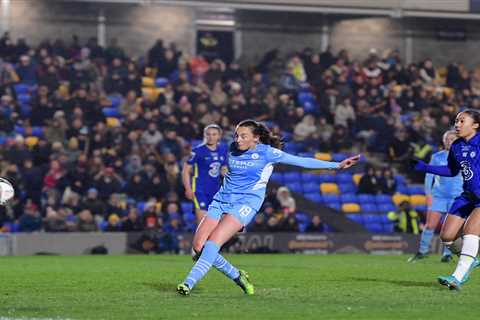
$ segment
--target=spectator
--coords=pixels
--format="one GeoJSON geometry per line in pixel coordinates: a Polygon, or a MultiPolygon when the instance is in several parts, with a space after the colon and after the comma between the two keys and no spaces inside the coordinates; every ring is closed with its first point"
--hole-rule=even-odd
{"type": "Polygon", "coordinates": [[[95,222],[92,214],[89,210],[85,209],[78,213],[78,216],[77,231],[82,232],[93,232],[98,230],[98,228],[95,222]]]}
{"type": "Polygon", "coordinates": [[[131,207],[129,210],[127,217],[125,217],[122,223],[122,228],[121,226],[122,231],[127,232],[138,232],[143,230],[142,222],[139,218],[137,209],[135,207],[131,207]]]}
{"type": "Polygon", "coordinates": [[[379,193],[380,187],[380,181],[379,181],[374,168],[370,166],[366,166],[365,171],[365,172],[362,176],[359,182],[358,189],[358,193],[361,194],[375,194],[379,193]]]}
{"type": "Polygon", "coordinates": [[[31,232],[40,231],[42,226],[42,220],[38,209],[38,205],[34,203],[30,200],[28,200],[25,206],[25,210],[19,219],[18,224],[19,222],[19,232],[31,232]]]}
{"type": "Polygon", "coordinates": [[[419,233],[418,214],[415,210],[411,208],[409,201],[404,201],[400,203],[398,212],[390,211],[387,216],[389,220],[395,223],[394,230],[397,232],[417,234],[419,233]]]}
{"type": "Polygon", "coordinates": [[[307,227],[305,231],[305,232],[309,233],[316,232],[314,233],[319,233],[324,232],[325,228],[320,216],[318,215],[314,215],[311,222],[307,227]]]}
{"type": "Polygon", "coordinates": [[[290,190],[286,187],[280,187],[277,192],[276,197],[279,202],[282,211],[286,214],[291,214],[295,213],[296,209],[296,204],[295,200],[291,195],[290,190]]]}

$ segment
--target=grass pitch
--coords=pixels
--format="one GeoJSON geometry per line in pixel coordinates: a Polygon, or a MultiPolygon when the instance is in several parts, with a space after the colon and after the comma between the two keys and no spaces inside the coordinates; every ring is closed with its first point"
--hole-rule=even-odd
{"type": "Polygon", "coordinates": [[[211,271],[187,297],[176,295],[175,287],[185,276],[193,264],[189,256],[86,256],[70,257],[64,256],[0,257],[0,319],[222,319],[437,319],[473,319],[478,317],[480,294],[480,270],[476,270],[461,292],[453,292],[436,284],[436,276],[452,273],[455,263],[441,264],[437,255],[413,264],[407,264],[407,256],[334,255],[326,256],[288,255],[244,255],[226,256],[232,263],[248,271],[256,288],[255,296],[245,296],[234,283],[215,270],[211,271]]]}

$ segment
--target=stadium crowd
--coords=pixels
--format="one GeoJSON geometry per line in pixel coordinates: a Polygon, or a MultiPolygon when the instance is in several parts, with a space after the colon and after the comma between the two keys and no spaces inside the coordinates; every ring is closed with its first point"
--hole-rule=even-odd
{"type": "MultiPolygon", "coordinates": [[[[167,45],[159,39],[145,56],[137,59],[128,56],[114,39],[106,48],[100,47],[94,37],[83,43],[75,35],[68,44],[61,40],[45,40],[34,48],[24,39],[12,40],[7,32],[0,40],[0,175],[12,181],[18,194],[11,206],[0,209],[0,225],[4,231],[123,231],[162,230],[170,233],[193,229],[186,222],[186,211],[181,204],[185,199],[180,175],[181,167],[193,144],[198,142],[206,125],[217,122],[224,130],[225,141],[231,141],[234,124],[249,117],[265,122],[288,141],[286,147],[289,152],[335,152],[368,151],[401,166],[412,153],[426,161],[458,111],[463,108],[480,108],[480,77],[457,62],[438,70],[430,59],[406,65],[397,51],[370,51],[365,61],[354,60],[345,49],[335,54],[329,49],[320,54],[309,48],[283,58],[277,50],[267,52],[260,62],[242,68],[237,62],[226,63],[219,58],[189,57],[173,44],[167,45]]],[[[298,231],[295,202],[286,189],[279,189],[270,195],[252,227],[256,231],[298,231]]],[[[371,169],[359,185],[369,193],[393,193],[396,188],[390,172],[371,169]],[[386,175],[380,181],[375,175],[386,175]]],[[[321,219],[317,216],[306,231],[323,231],[321,219]]]]}

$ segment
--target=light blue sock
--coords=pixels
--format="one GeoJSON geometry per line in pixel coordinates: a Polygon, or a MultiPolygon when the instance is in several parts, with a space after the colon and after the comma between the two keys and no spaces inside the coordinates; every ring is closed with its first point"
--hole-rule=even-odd
{"type": "Polygon", "coordinates": [[[431,240],[433,236],[434,232],[434,230],[426,229],[424,229],[421,236],[419,252],[423,254],[427,254],[429,251],[431,240]]]}
{"type": "Polygon", "coordinates": [[[452,255],[452,253],[448,247],[444,245],[443,252],[442,256],[443,254],[443,256],[452,255]]]}
{"type": "Polygon", "coordinates": [[[216,269],[224,274],[228,277],[233,280],[237,279],[240,275],[238,269],[236,268],[223,257],[222,255],[218,254],[216,259],[213,265],[216,269]]]}
{"type": "Polygon", "coordinates": [[[189,288],[193,288],[198,281],[202,279],[209,270],[217,258],[219,250],[219,246],[211,241],[207,241],[203,249],[200,257],[191,270],[184,282],[189,288]]]}

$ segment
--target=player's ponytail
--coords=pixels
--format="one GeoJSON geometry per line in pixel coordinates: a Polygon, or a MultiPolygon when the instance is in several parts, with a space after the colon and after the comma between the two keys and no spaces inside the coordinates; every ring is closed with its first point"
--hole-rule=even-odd
{"type": "Polygon", "coordinates": [[[257,121],[248,119],[240,122],[237,127],[249,127],[254,135],[259,137],[259,140],[261,143],[269,145],[275,148],[282,149],[283,144],[280,136],[274,135],[266,125],[257,121]]]}

